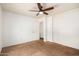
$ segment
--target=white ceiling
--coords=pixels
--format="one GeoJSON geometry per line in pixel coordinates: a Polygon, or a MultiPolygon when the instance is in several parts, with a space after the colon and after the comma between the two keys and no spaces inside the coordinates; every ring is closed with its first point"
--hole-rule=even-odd
{"type": "MultiPolygon", "coordinates": [[[[38,12],[32,12],[28,10],[38,10],[36,3],[2,3],[1,6],[2,4],[2,9],[8,11],[21,14],[35,17],[36,18],[41,17],[45,16],[43,15],[36,16],[36,13],[38,12]]],[[[53,6],[55,6],[55,9],[51,11],[47,12],[50,14],[63,12],[67,10],[69,10],[75,8],[79,8],[79,4],[77,3],[43,3],[43,5],[45,8],[53,6]]]]}

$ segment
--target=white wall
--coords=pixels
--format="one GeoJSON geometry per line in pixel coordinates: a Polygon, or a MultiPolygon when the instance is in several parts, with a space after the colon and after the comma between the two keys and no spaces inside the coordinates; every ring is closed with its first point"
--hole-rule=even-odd
{"type": "Polygon", "coordinates": [[[2,46],[1,42],[2,44],[2,19],[1,16],[2,16],[1,12],[2,14],[1,7],[0,5],[0,51],[1,53],[2,46]]]}
{"type": "MultiPolygon", "coordinates": [[[[79,49],[79,8],[75,9],[61,13],[62,14],[57,14],[51,16],[48,16],[47,19],[47,40],[49,41],[53,41],[64,45],[79,49]],[[51,22],[54,22],[52,24],[52,25],[51,27],[51,22]],[[50,39],[51,35],[52,35],[52,39],[50,39]],[[52,16],[53,16],[53,21],[52,20],[52,16]],[[52,32],[53,30],[53,34],[50,33],[52,33],[52,32]],[[53,27],[52,28],[52,26],[53,26],[53,27]],[[52,29],[52,30],[51,31],[51,29],[52,29]]],[[[44,18],[43,17],[43,19],[44,19],[44,18]]],[[[44,20],[44,22],[45,22],[45,21],[44,20]]],[[[45,32],[44,31],[44,33],[45,33],[45,32]]]]}
{"type": "Polygon", "coordinates": [[[13,13],[5,11],[3,11],[3,25],[4,23],[3,28],[3,47],[9,46],[21,43],[24,43],[30,41],[39,39],[39,23],[36,21],[37,20],[28,16],[25,16],[13,13]]]}
{"type": "Polygon", "coordinates": [[[74,48],[78,48],[79,50],[79,9],[74,9],[72,10],[71,10],[67,12],[62,13],[54,16],[53,23],[53,37],[54,41],[60,43],[74,48]]]}

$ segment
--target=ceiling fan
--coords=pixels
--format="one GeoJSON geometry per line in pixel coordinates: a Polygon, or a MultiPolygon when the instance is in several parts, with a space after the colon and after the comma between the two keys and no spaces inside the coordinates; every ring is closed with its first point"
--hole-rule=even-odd
{"type": "Polygon", "coordinates": [[[37,6],[39,10],[40,11],[36,10],[31,10],[29,11],[38,12],[36,15],[37,17],[39,14],[43,14],[47,15],[49,14],[45,11],[48,11],[54,9],[54,7],[53,6],[45,9],[42,9],[45,7],[40,4],[42,3],[37,3],[37,6]]]}

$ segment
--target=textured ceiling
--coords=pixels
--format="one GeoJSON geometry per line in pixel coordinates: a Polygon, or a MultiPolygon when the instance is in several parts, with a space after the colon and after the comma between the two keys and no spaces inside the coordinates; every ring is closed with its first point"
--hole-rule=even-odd
{"type": "MultiPolygon", "coordinates": [[[[2,3],[1,6],[2,4],[2,9],[8,11],[20,14],[26,15],[37,18],[42,17],[45,15],[41,15],[37,16],[36,15],[37,12],[31,12],[28,10],[38,10],[36,3],[2,3]]],[[[73,8],[79,8],[79,4],[77,3],[43,3],[42,5],[46,8],[51,6],[55,6],[55,9],[51,11],[48,12],[47,10],[47,12],[50,14],[63,12],[67,10],[69,10],[73,8]]]]}

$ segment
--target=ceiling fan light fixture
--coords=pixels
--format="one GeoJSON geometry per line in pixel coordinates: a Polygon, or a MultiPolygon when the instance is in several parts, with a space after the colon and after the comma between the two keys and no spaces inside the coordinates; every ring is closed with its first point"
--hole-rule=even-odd
{"type": "Polygon", "coordinates": [[[30,10],[36,12],[37,12],[36,16],[44,14],[47,15],[49,14],[45,11],[49,11],[55,8],[53,6],[45,9],[43,9],[44,7],[40,4],[42,3],[37,3],[37,6],[39,10],[30,10]]]}
{"type": "Polygon", "coordinates": [[[39,14],[43,14],[43,12],[39,12],[39,14]]]}

